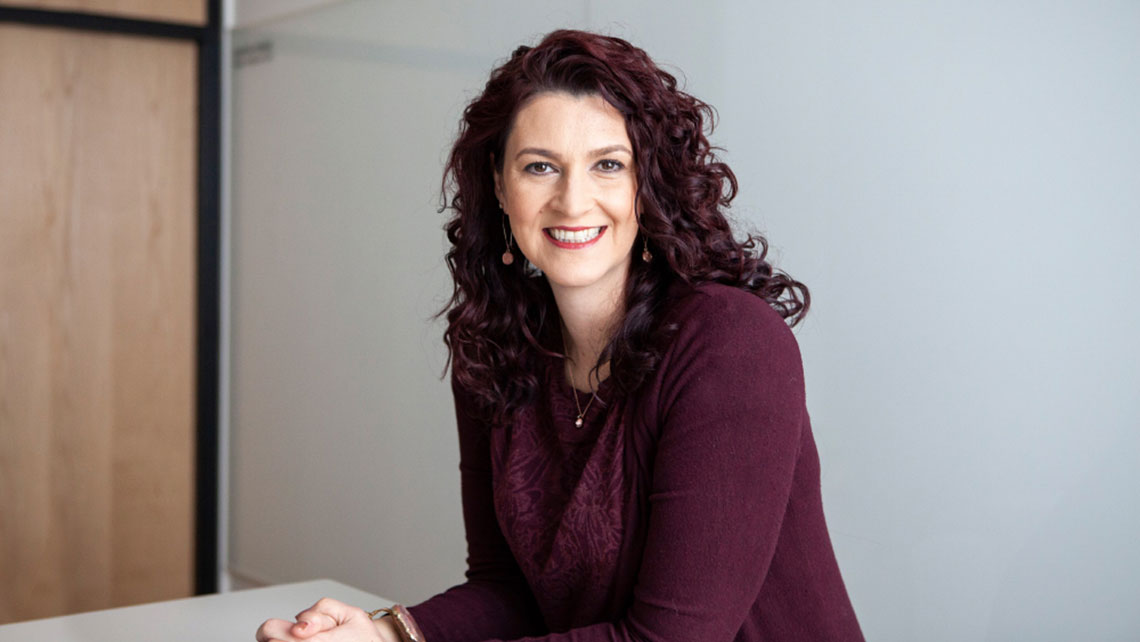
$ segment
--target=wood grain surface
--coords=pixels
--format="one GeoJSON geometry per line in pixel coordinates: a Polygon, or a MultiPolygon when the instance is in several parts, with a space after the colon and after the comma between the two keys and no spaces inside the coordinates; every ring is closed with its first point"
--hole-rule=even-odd
{"type": "Polygon", "coordinates": [[[193,583],[196,51],[194,44],[0,24],[0,579],[0,623],[191,595],[193,583]]]}
{"type": "Polygon", "coordinates": [[[24,7],[62,11],[77,11],[145,20],[169,21],[194,25],[205,25],[207,20],[206,0],[0,0],[0,6],[24,7]]]}

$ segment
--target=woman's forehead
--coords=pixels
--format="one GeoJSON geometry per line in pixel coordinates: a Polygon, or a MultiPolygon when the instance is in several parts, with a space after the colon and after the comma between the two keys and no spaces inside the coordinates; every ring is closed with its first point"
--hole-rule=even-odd
{"type": "Polygon", "coordinates": [[[530,99],[517,113],[507,141],[506,155],[512,156],[521,149],[534,147],[553,151],[558,150],[565,152],[594,150],[622,145],[629,148],[630,142],[623,115],[598,94],[574,95],[563,92],[544,92],[530,99]]]}

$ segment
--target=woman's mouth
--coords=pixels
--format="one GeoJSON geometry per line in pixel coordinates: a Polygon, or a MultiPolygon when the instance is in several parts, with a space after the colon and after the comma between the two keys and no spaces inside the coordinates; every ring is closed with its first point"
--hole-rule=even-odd
{"type": "Polygon", "coordinates": [[[607,226],[593,227],[563,227],[544,228],[544,233],[557,247],[568,249],[578,249],[593,245],[604,233],[607,226]]]}

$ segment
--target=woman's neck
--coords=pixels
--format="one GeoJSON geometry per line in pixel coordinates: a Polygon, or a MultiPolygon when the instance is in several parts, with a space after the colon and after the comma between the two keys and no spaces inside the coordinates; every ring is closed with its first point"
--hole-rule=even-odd
{"type": "Polygon", "coordinates": [[[590,374],[621,318],[624,306],[622,290],[602,290],[595,288],[572,288],[552,287],[562,323],[564,349],[568,358],[567,373],[579,389],[594,389],[608,374],[608,363],[595,374],[590,374]]]}

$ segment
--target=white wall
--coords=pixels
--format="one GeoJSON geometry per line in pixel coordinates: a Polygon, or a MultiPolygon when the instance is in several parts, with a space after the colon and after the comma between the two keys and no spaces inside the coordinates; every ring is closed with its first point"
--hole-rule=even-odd
{"type": "Polygon", "coordinates": [[[771,9],[729,23],[727,61],[759,61],[724,100],[722,140],[733,146],[736,169],[758,181],[746,192],[797,276],[813,286],[818,305],[802,335],[814,418],[823,431],[828,506],[851,590],[875,640],[1136,640],[1140,634],[1140,567],[1137,453],[1140,449],[1140,262],[1132,245],[1140,239],[1140,84],[1140,5],[1133,3],[866,3],[771,9]]]}
{"type": "Polygon", "coordinates": [[[1132,246],[1140,236],[1140,45],[1140,5],[1128,2],[714,2],[702,10],[687,2],[450,3],[390,1],[342,3],[235,33],[235,47],[271,40],[272,60],[234,71],[234,129],[231,569],[268,582],[327,576],[412,602],[460,579],[463,559],[455,441],[438,324],[429,320],[448,289],[437,195],[440,166],[462,105],[481,85],[494,61],[555,26],[591,27],[627,37],[688,76],[688,89],[717,106],[722,120],[715,136],[742,182],[736,218],[770,235],[778,263],[812,287],[813,311],[798,333],[807,369],[809,403],[823,461],[825,501],[835,548],[869,640],[1134,640],[1140,631],[1139,503],[1140,401],[1140,262],[1132,246]]]}

